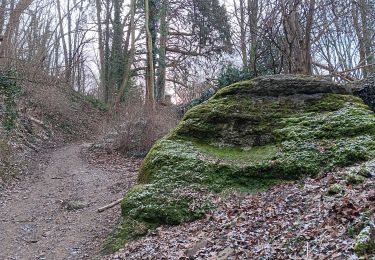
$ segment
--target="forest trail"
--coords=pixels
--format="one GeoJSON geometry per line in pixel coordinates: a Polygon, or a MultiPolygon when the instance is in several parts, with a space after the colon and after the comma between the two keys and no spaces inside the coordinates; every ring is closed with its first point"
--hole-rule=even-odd
{"type": "Polygon", "coordinates": [[[137,166],[128,161],[128,167],[118,167],[114,169],[107,169],[89,164],[82,152],[87,150],[88,144],[73,144],[44,153],[38,157],[28,175],[24,177],[10,188],[0,193],[0,259],[18,259],[22,260],[35,259],[92,259],[97,253],[104,238],[114,227],[120,214],[119,206],[101,213],[97,213],[97,209],[123,196],[123,193],[135,182],[135,174],[137,166]]]}

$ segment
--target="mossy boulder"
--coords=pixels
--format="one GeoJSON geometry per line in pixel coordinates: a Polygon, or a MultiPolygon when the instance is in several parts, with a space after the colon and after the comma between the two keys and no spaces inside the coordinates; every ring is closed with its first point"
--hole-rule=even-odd
{"type": "Polygon", "coordinates": [[[373,224],[366,226],[359,234],[355,240],[354,251],[359,255],[370,254],[375,252],[375,227],[373,224]]]}
{"type": "Polygon", "coordinates": [[[375,150],[375,115],[359,98],[352,95],[344,86],[311,77],[299,76],[268,76],[234,84],[222,89],[206,102],[189,110],[177,127],[167,136],[156,143],[143,162],[139,175],[139,185],[127,193],[122,204],[123,218],[131,220],[136,220],[150,225],[177,224],[202,217],[205,211],[213,206],[211,195],[229,188],[237,188],[244,191],[256,191],[263,190],[279,182],[299,179],[304,176],[313,176],[340,166],[349,166],[373,157],[375,150]]]}

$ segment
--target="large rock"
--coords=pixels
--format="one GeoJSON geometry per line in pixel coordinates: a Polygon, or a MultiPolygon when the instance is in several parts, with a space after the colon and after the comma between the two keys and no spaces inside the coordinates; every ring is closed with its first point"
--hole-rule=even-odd
{"type": "MultiPolygon", "coordinates": [[[[229,188],[236,188],[247,191],[262,190],[282,181],[293,180],[306,176],[315,176],[321,172],[328,171],[339,166],[346,166],[367,160],[375,154],[375,115],[359,98],[352,95],[344,86],[310,77],[296,76],[269,76],[234,84],[221,90],[206,102],[190,110],[174,131],[155,145],[144,161],[139,174],[139,184],[126,194],[122,206],[122,211],[127,223],[139,223],[151,227],[161,224],[176,224],[201,217],[207,209],[213,206],[209,196],[229,188]]],[[[131,232],[129,225],[125,230],[131,232]]]]}
{"type": "Polygon", "coordinates": [[[351,89],[354,95],[360,97],[364,102],[366,104],[374,111],[375,111],[375,76],[373,75],[362,80],[353,82],[347,85],[351,88],[351,89]]]}

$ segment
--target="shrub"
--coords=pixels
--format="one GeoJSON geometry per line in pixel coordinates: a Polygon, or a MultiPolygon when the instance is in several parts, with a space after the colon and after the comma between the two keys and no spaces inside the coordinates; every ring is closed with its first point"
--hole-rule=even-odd
{"type": "Polygon", "coordinates": [[[130,98],[126,104],[118,109],[113,123],[114,127],[110,127],[111,130],[95,146],[99,148],[103,148],[108,151],[114,151],[119,152],[127,156],[144,157],[156,141],[166,135],[171,129],[175,127],[178,121],[177,110],[171,106],[158,106],[152,111],[145,109],[143,102],[137,95],[135,98],[130,98]]]}
{"type": "Polygon", "coordinates": [[[108,112],[109,110],[109,106],[92,95],[84,95],[76,93],[79,95],[81,95],[82,99],[89,103],[95,108],[102,112],[108,112]]]}
{"type": "Polygon", "coordinates": [[[222,69],[218,76],[218,88],[220,88],[231,85],[231,84],[242,81],[247,80],[253,79],[255,76],[253,72],[248,68],[239,68],[231,64],[222,68],[222,69]]]}
{"type": "Polygon", "coordinates": [[[168,109],[158,108],[158,109],[150,113],[142,109],[133,114],[128,114],[124,122],[120,127],[121,128],[116,150],[124,154],[134,156],[145,156],[151,148],[155,141],[167,134],[177,123],[176,117],[168,109]]]}
{"type": "Polygon", "coordinates": [[[180,107],[181,113],[182,115],[188,110],[206,101],[216,93],[220,89],[227,86],[240,81],[249,80],[254,78],[254,74],[247,68],[239,68],[231,64],[230,65],[224,66],[219,73],[217,82],[216,86],[205,91],[201,93],[200,97],[196,98],[185,104],[180,107]]]}
{"type": "Polygon", "coordinates": [[[10,76],[10,74],[3,74],[5,75],[0,74],[0,100],[3,99],[5,106],[5,111],[4,116],[2,122],[4,128],[8,131],[10,131],[15,127],[16,121],[18,117],[18,113],[16,103],[16,98],[20,91],[20,89],[16,83],[10,76]]]}
{"type": "Polygon", "coordinates": [[[2,138],[0,132],[0,191],[2,187],[2,183],[4,183],[18,174],[20,170],[15,163],[15,159],[13,155],[12,147],[11,146],[7,140],[2,138]]]}

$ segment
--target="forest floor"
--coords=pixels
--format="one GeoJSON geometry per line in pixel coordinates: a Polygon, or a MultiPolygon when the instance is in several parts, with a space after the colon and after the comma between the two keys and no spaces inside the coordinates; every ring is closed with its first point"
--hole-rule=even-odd
{"type": "MultiPolygon", "coordinates": [[[[356,236],[361,229],[366,215],[375,211],[375,176],[374,172],[363,183],[355,185],[347,184],[346,177],[347,169],[337,169],[337,171],[326,174],[315,179],[308,178],[303,180],[276,185],[268,191],[250,194],[246,194],[234,192],[219,195],[215,203],[218,207],[207,214],[205,218],[191,223],[186,223],[179,226],[162,226],[140,239],[129,243],[120,251],[104,259],[118,260],[135,259],[210,259],[215,260],[238,259],[349,259],[354,260],[358,258],[353,251],[356,236]],[[327,188],[334,184],[340,184],[343,189],[338,195],[327,195],[327,188]]],[[[362,259],[374,259],[372,255],[364,255],[362,259]]],[[[375,168],[373,161],[368,167],[375,168]]]]}
{"type": "Polygon", "coordinates": [[[97,155],[89,153],[88,144],[71,144],[58,148],[50,148],[46,151],[36,155],[29,167],[29,171],[0,193],[0,259],[26,260],[31,259],[92,259],[97,256],[100,246],[105,238],[115,226],[120,215],[120,206],[115,207],[99,214],[97,209],[122,197],[125,191],[135,183],[140,160],[123,158],[115,155],[97,155]]]}

